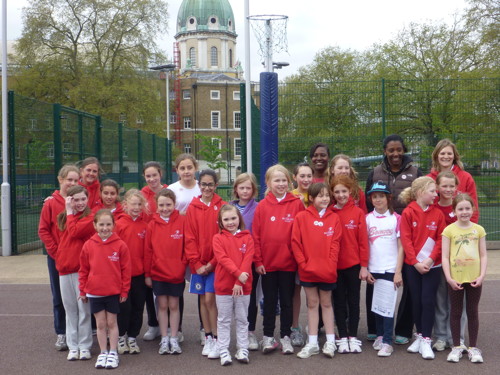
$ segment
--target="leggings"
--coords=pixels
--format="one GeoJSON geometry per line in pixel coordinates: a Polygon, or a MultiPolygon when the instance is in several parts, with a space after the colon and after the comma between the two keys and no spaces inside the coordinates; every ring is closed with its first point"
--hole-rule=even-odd
{"type": "Polygon", "coordinates": [[[360,317],[360,290],[361,280],[359,279],[360,265],[357,265],[346,269],[338,270],[337,286],[333,293],[332,292],[334,308],[334,313],[339,335],[340,338],[349,337],[357,337],[358,328],[360,317]]]}
{"type": "Polygon", "coordinates": [[[257,286],[260,275],[255,271],[255,267],[252,265],[252,272],[253,276],[252,287],[248,309],[248,321],[249,325],[247,330],[251,332],[255,331],[256,325],[257,313],[258,307],[257,309],[258,304],[257,297],[257,286]]]}
{"type": "Polygon", "coordinates": [[[460,337],[461,319],[463,306],[464,294],[465,292],[466,306],[466,310],[468,322],[469,338],[469,347],[476,347],[479,325],[478,312],[478,308],[482,290],[482,286],[478,287],[473,287],[468,283],[463,283],[463,290],[454,290],[448,286],[449,295],[451,307],[450,316],[450,325],[454,346],[460,346],[460,337]]]}

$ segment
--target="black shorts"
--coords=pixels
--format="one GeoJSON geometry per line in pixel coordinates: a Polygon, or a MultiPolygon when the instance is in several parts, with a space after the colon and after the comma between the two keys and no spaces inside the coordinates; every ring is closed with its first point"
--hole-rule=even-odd
{"type": "Polygon", "coordinates": [[[152,280],[153,293],[157,296],[161,296],[163,295],[175,297],[180,297],[183,295],[185,287],[185,282],[179,283],[172,283],[152,280]]]}
{"type": "Polygon", "coordinates": [[[300,285],[303,287],[316,287],[324,291],[331,291],[335,290],[336,286],[336,283],[332,283],[314,282],[308,282],[300,281],[300,285]]]}
{"type": "Polygon", "coordinates": [[[97,297],[88,297],[91,313],[94,314],[104,310],[107,312],[117,314],[119,313],[119,305],[120,295],[111,295],[113,296],[97,297]]]}

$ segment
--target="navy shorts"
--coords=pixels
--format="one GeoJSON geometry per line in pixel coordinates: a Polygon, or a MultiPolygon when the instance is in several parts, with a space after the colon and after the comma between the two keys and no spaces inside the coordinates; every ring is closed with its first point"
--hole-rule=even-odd
{"type": "Polygon", "coordinates": [[[94,314],[104,310],[107,312],[117,314],[119,313],[119,305],[120,295],[111,295],[113,296],[95,297],[88,297],[91,313],[94,314]]]}
{"type": "Polygon", "coordinates": [[[300,281],[300,285],[304,287],[316,287],[324,291],[331,291],[335,290],[336,286],[336,283],[332,283],[314,282],[308,282],[300,281]]]}
{"type": "Polygon", "coordinates": [[[156,296],[163,296],[163,295],[175,297],[180,297],[184,294],[185,282],[179,283],[172,283],[160,281],[152,280],[152,285],[153,291],[156,296]]]}
{"type": "Polygon", "coordinates": [[[206,293],[215,293],[214,282],[215,272],[212,272],[205,276],[196,274],[191,274],[190,289],[190,293],[202,295],[206,293]]]}

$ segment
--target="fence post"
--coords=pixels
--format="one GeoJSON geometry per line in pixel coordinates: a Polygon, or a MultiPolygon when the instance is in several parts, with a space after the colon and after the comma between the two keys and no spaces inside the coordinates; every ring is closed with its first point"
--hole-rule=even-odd
{"type": "Polygon", "coordinates": [[[16,161],[15,124],[15,99],[14,91],[8,91],[8,120],[9,128],[8,132],[9,146],[9,169],[10,177],[8,182],[10,183],[10,214],[11,220],[10,224],[11,236],[11,254],[18,254],[17,244],[17,212],[16,175],[16,161]]]}
{"type": "Polygon", "coordinates": [[[156,138],[157,138],[155,134],[153,134],[151,138],[152,138],[152,151],[153,159],[151,160],[158,160],[156,156],[157,156],[156,151],[157,151],[156,144],[156,138]]]}
{"type": "Polygon", "coordinates": [[[165,166],[166,172],[166,178],[167,184],[171,184],[172,182],[172,156],[171,147],[172,141],[166,138],[165,140],[166,144],[166,168],[165,166]]]}
{"type": "Polygon", "coordinates": [[[240,128],[241,150],[241,172],[248,172],[247,155],[247,138],[246,131],[247,125],[246,120],[246,116],[251,115],[251,109],[249,114],[246,113],[246,107],[245,103],[246,99],[245,94],[246,94],[245,89],[245,83],[240,83],[240,128]]]}
{"type": "Polygon", "coordinates": [[[54,137],[53,135],[54,143],[54,176],[55,178],[54,182],[54,186],[58,186],[57,176],[58,172],[62,166],[62,147],[61,142],[62,144],[61,131],[61,105],[57,103],[53,105],[53,113],[54,119],[53,117],[54,127],[54,137]]]}
{"type": "Polygon", "coordinates": [[[382,139],[385,139],[386,135],[386,110],[385,105],[386,107],[385,96],[385,80],[383,77],[381,80],[382,87],[381,88],[381,94],[382,96],[381,101],[382,109],[381,107],[382,125],[382,139]]]}
{"type": "Polygon", "coordinates": [[[141,187],[141,173],[143,162],[142,147],[142,143],[141,134],[142,134],[141,130],[137,130],[137,162],[138,164],[137,169],[138,167],[137,176],[137,186],[141,187]]]}
{"type": "Polygon", "coordinates": [[[102,133],[102,121],[101,116],[96,116],[95,123],[96,129],[95,127],[96,141],[95,150],[95,154],[98,160],[102,162],[102,133]]]}
{"type": "Polygon", "coordinates": [[[118,149],[119,177],[119,185],[123,187],[124,180],[123,175],[123,127],[123,123],[119,121],[118,126],[118,149]]]}
{"type": "Polygon", "coordinates": [[[85,146],[83,140],[83,117],[81,113],[79,113],[78,116],[78,137],[79,157],[80,161],[85,159],[85,152],[84,148],[85,146]]]}

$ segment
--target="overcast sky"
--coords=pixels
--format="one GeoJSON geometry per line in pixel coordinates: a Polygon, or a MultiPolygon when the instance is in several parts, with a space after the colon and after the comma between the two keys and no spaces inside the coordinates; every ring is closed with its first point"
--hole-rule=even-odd
{"type": "MultiPolygon", "coordinates": [[[[364,50],[373,44],[386,42],[396,35],[398,31],[411,22],[423,22],[429,20],[443,20],[450,23],[454,14],[462,11],[466,6],[466,0],[421,0],[417,1],[407,0],[308,0],[307,2],[290,0],[250,0],[250,15],[263,14],[279,14],[288,16],[288,53],[284,52],[274,55],[273,60],[290,62],[290,66],[279,71],[280,78],[296,72],[299,67],[309,64],[318,51],[329,46],[338,46],[355,50],[364,50]],[[303,3],[308,5],[305,9],[303,3]]],[[[21,8],[27,5],[27,0],[9,0],[8,5],[8,36],[8,40],[17,39],[21,34],[21,8]]],[[[244,0],[229,0],[233,9],[238,37],[237,59],[241,60],[244,70],[244,0]]],[[[170,23],[168,36],[164,37],[158,36],[161,47],[171,57],[177,14],[182,0],[169,0],[170,23]]],[[[258,80],[259,73],[263,70],[260,59],[256,56],[257,42],[251,29],[252,80],[258,80]]]]}

